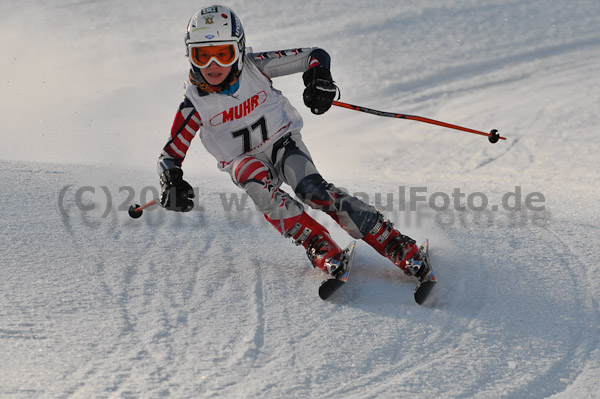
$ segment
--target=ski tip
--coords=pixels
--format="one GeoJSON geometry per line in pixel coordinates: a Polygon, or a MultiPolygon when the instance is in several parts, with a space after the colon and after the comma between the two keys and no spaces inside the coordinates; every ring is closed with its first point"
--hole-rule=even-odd
{"type": "Polygon", "coordinates": [[[431,291],[434,287],[436,283],[436,280],[430,280],[422,283],[418,285],[415,289],[414,297],[417,304],[422,305],[426,300],[428,298],[431,291]]]}
{"type": "Polygon", "coordinates": [[[331,278],[323,281],[319,288],[319,297],[323,300],[325,300],[331,296],[335,291],[342,286],[345,282],[335,278],[331,278]]]}

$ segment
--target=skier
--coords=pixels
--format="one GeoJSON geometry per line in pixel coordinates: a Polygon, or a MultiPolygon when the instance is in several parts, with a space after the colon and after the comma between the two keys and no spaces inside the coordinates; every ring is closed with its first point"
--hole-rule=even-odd
{"type": "Polygon", "coordinates": [[[345,260],[343,251],[332,239],[328,230],[306,213],[303,204],[279,188],[283,182],[287,183],[302,202],[329,215],[353,238],[363,240],[405,272],[423,281],[428,274],[421,262],[407,262],[414,258],[419,259],[419,249],[414,240],[402,234],[374,208],[325,181],[316,168],[301,136],[302,120],[298,112],[272,84],[272,78],[301,72],[305,88],[302,98],[313,114],[322,114],[330,108],[337,91],[330,72],[330,56],[321,48],[307,48],[246,54],[244,30],[236,14],[227,7],[216,5],[199,10],[190,19],[185,37],[186,53],[191,66],[183,100],[179,107],[171,131],[171,135],[158,160],[161,187],[160,204],[168,210],[187,212],[193,208],[194,189],[183,179],[182,163],[192,140],[198,132],[205,147],[217,160],[219,169],[230,174],[234,183],[245,191],[270,223],[283,235],[292,239],[295,244],[303,246],[313,266],[335,276],[343,269],[345,260]]]}

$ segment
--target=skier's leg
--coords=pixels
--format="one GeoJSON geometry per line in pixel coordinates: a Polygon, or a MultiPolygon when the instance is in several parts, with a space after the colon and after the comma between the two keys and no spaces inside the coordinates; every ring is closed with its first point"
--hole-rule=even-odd
{"type": "Polygon", "coordinates": [[[395,229],[390,221],[385,221],[383,215],[371,206],[328,183],[318,174],[308,176],[300,181],[295,191],[299,198],[312,207],[323,210],[335,220],[354,238],[361,238],[381,254],[386,257],[403,270],[406,271],[406,261],[414,257],[418,252],[418,247],[414,240],[395,229]]]}
{"type": "Polygon", "coordinates": [[[392,222],[384,221],[383,217],[375,208],[352,196],[324,180],[317,170],[306,148],[298,134],[292,134],[280,148],[275,147],[274,156],[286,182],[291,185],[297,195],[303,202],[316,209],[323,210],[354,238],[362,239],[370,245],[378,252],[389,259],[406,272],[406,261],[418,254],[418,247],[414,241],[393,228],[392,222]]]}
{"type": "Polygon", "coordinates": [[[282,234],[287,237],[291,237],[297,245],[301,245],[306,249],[308,257],[313,265],[327,272],[334,274],[340,266],[342,257],[342,251],[331,238],[328,231],[305,212],[302,204],[280,189],[272,177],[272,173],[267,163],[252,156],[242,156],[233,162],[231,172],[232,179],[239,187],[243,188],[269,222],[282,234]]]}
{"type": "Polygon", "coordinates": [[[291,197],[283,191],[279,189],[279,185],[273,178],[272,173],[267,164],[253,156],[243,156],[232,162],[231,177],[235,184],[244,189],[255,204],[257,209],[262,212],[265,216],[272,224],[279,223],[280,225],[275,226],[280,232],[284,232],[290,229],[295,224],[295,220],[303,213],[304,209],[303,205],[291,197]]]}

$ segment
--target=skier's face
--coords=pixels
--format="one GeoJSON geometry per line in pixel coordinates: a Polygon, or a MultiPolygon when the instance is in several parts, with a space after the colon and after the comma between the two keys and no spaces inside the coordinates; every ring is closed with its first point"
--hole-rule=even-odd
{"type": "Polygon", "coordinates": [[[213,61],[209,66],[200,70],[204,78],[208,84],[215,86],[219,85],[226,79],[230,72],[233,66],[224,67],[219,65],[213,61]]]}

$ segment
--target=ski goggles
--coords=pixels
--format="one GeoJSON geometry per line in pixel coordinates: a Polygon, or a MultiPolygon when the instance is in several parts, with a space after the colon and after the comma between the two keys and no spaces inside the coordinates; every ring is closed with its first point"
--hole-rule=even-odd
{"type": "Polygon", "coordinates": [[[209,66],[212,61],[223,67],[227,67],[232,65],[239,59],[239,52],[236,42],[232,42],[228,43],[217,43],[209,45],[203,44],[189,44],[189,56],[192,63],[199,68],[205,68],[209,66]]]}

